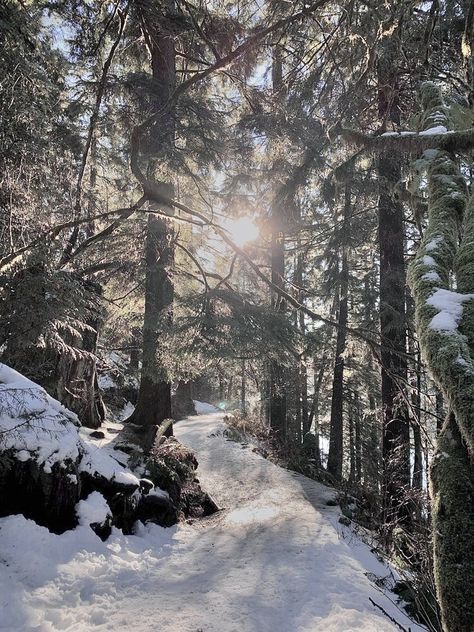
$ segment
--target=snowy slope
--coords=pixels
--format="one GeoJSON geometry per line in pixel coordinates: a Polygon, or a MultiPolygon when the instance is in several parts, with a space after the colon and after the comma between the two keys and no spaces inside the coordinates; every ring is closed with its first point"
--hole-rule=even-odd
{"type": "Polygon", "coordinates": [[[0,519],[0,629],[14,632],[39,631],[84,632],[88,631],[143,632],[389,632],[400,630],[370,604],[370,596],[408,629],[419,632],[423,629],[411,622],[367,580],[365,573],[386,574],[387,570],[337,522],[338,510],[324,505],[332,492],[320,484],[277,467],[246,448],[226,440],[219,431],[221,412],[183,420],[175,426],[178,438],[198,453],[200,479],[225,510],[205,520],[166,529],[155,526],[143,527],[136,536],[125,536],[117,532],[103,544],[86,525],[57,536],[19,516],[0,519]]]}

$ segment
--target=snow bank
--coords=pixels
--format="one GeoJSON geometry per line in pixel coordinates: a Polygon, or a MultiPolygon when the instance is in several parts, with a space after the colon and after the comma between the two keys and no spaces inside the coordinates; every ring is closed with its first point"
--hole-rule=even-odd
{"type": "Polygon", "coordinates": [[[202,402],[195,400],[194,401],[196,412],[199,415],[203,414],[207,414],[215,412],[219,412],[219,409],[213,405],[205,402],[202,402]]]}
{"type": "Polygon", "coordinates": [[[442,125],[438,125],[423,131],[419,132],[420,137],[421,136],[427,136],[444,134],[448,133],[448,131],[446,127],[442,125]]]}
{"type": "MultiPolygon", "coordinates": [[[[338,509],[325,504],[335,491],[302,476],[283,469],[215,432],[221,420],[216,414],[182,420],[176,427],[181,442],[196,450],[202,468],[199,476],[226,510],[201,523],[181,524],[166,530],[155,525],[140,526],[136,535],[126,536],[114,529],[108,541],[102,543],[89,527],[82,526],[58,536],[18,515],[0,519],[0,594],[3,608],[0,629],[18,632],[57,632],[67,630],[128,631],[210,632],[399,632],[399,628],[371,604],[371,598],[406,629],[422,632],[393,602],[394,598],[370,581],[370,577],[390,577],[391,573],[351,531],[338,524],[338,509]]],[[[103,514],[104,504],[99,495],[88,498],[80,511],[85,521],[103,514]]]]}

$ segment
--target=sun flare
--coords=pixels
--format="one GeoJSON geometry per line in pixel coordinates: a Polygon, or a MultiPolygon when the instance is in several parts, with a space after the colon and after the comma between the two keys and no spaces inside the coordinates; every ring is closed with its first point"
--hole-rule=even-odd
{"type": "Polygon", "coordinates": [[[258,236],[259,232],[258,228],[252,218],[248,217],[241,217],[237,219],[228,221],[227,228],[231,238],[237,246],[241,247],[247,243],[255,240],[258,236]]]}

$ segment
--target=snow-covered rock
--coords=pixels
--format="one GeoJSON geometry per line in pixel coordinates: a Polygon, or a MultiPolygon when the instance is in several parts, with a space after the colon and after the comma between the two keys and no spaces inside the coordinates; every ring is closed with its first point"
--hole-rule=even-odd
{"type": "Polygon", "coordinates": [[[89,429],[81,428],[77,416],[47,394],[44,389],[4,364],[0,364],[0,516],[20,513],[57,533],[73,528],[78,523],[92,525],[99,537],[108,537],[112,523],[130,533],[138,519],[169,525],[177,521],[177,511],[171,499],[156,495],[152,500],[146,499],[150,486],[140,484],[140,480],[126,465],[128,457],[106,442],[97,441],[89,429]]]}
{"type": "Polygon", "coordinates": [[[44,389],[4,364],[0,365],[0,516],[20,512],[59,533],[75,524],[75,507],[80,495],[79,465],[82,454],[82,444],[78,431],[79,422],[77,416],[48,395],[44,389]]]}

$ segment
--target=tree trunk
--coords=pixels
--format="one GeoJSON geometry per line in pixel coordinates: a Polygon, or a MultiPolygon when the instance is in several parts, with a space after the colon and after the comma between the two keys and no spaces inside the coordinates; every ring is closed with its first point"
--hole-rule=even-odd
{"type": "Polygon", "coordinates": [[[245,359],[242,359],[241,364],[241,412],[243,416],[247,416],[246,397],[246,366],[245,359]]]}
{"type": "MultiPolygon", "coordinates": [[[[405,385],[407,380],[406,347],[406,329],[405,292],[406,280],[404,258],[404,225],[403,208],[395,193],[395,188],[401,177],[401,159],[392,152],[380,152],[377,161],[379,189],[378,214],[378,236],[380,255],[380,319],[382,375],[383,451],[383,492],[386,524],[408,519],[404,499],[410,484],[409,439],[409,417],[407,407],[407,395],[405,385]]],[[[397,128],[399,123],[398,80],[395,64],[398,53],[397,42],[398,33],[394,34],[384,43],[377,66],[379,89],[378,96],[380,120],[397,128]]]]}
{"type": "Polygon", "coordinates": [[[364,458],[364,485],[375,492],[378,492],[380,487],[380,458],[381,434],[379,421],[377,417],[376,400],[373,394],[369,392],[369,412],[364,415],[364,426],[366,429],[366,437],[363,448],[364,458]]]}
{"type": "MultiPolygon", "coordinates": [[[[421,491],[423,482],[423,450],[421,426],[422,422],[421,411],[421,354],[415,343],[415,333],[412,325],[414,321],[414,302],[408,290],[406,294],[407,318],[410,324],[410,334],[408,338],[408,348],[410,355],[413,359],[410,366],[411,408],[412,412],[410,422],[413,435],[413,463],[412,486],[415,490],[421,491]]],[[[421,499],[414,499],[415,505],[421,499]]]]}
{"type": "Polygon", "coordinates": [[[314,358],[313,363],[314,376],[313,380],[314,387],[313,400],[311,410],[309,414],[306,428],[304,428],[304,438],[308,432],[309,433],[314,421],[314,456],[317,468],[321,468],[320,438],[319,417],[320,392],[326,364],[326,358],[323,357],[322,362],[319,368],[317,366],[316,358],[314,358]]]}
{"type": "Polygon", "coordinates": [[[354,410],[351,402],[349,405],[350,407],[348,418],[349,424],[349,463],[350,467],[349,474],[349,481],[354,484],[356,473],[356,460],[355,437],[355,431],[354,410]]]}
{"type": "MultiPolygon", "coordinates": [[[[287,433],[287,405],[285,368],[276,360],[270,360],[270,395],[269,410],[271,427],[280,441],[285,441],[287,433]]],[[[272,222],[271,267],[271,281],[280,288],[284,288],[285,268],[285,211],[279,187],[273,199],[271,212],[272,222]]],[[[281,49],[277,44],[273,50],[272,77],[273,93],[277,103],[281,101],[283,84],[281,49]]],[[[279,313],[285,313],[285,302],[275,293],[272,299],[273,307],[279,313]]]]}
{"type": "MultiPolygon", "coordinates": [[[[150,214],[147,221],[145,309],[143,331],[142,368],[137,403],[134,411],[127,421],[134,423],[147,429],[144,438],[145,448],[149,448],[153,443],[157,428],[163,420],[171,418],[172,414],[171,403],[171,384],[159,358],[159,343],[161,327],[172,319],[173,291],[173,284],[170,271],[174,261],[174,248],[168,236],[166,221],[150,214]]],[[[172,433],[171,425],[165,433],[169,437],[172,433]]]]}
{"type": "MultiPolygon", "coordinates": [[[[302,344],[300,348],[300,356],[298,370],[299,377],[298,392],[299,415],[298,432],[299,443],[301,443],[306,431],[309,413],[308,406],[308,391],[307,360],[305,344],[306,336],[306,325],[304,313],[300,310],[297,314],[297,325],[301,334],[302,344]]],[[[304,283],[304,268],[305,260],[304,255],[301,251],[302,246],[300,234],[298,232],[297,245],[297,253],[295,269],[295,284],[297,288],[302,288],[304,283]]],[[[299,205],[296,205],[296,221],[301,224],[301,210],[299,205]]],[[[305,300],[304,292],[298,290],[298,299],[300,303],[304,304],[305,300]]]]}
{"type": "Polygon", "coordinates": [[[362,479],[362,444],[361,421],[361,413],[360,409],[359,396],[356,391],[354,394],[354,412],[355,434],[355,470],[356,480],[359,484],[362,479]]]}
{"type": "Polygon", "coordinates": [[[97,381],[95,352],[97,352],[97,339],[98,319],[88,323],[95,331],[88,330],[83,332],[82,339],[71,340],[72,345],[87,353],[82,357],[72,357],[66,354],[59,356],[57,372],[58,377],[56,390],[57,396],[62,404],[77,414],[82,424],[87,427],[97,429],[105,418],[105,408],[100,395],[97,381]]]}
{"type": "MultiPolygon", "coordinates": [[[[146,451],[152,447],[158,426],[172,415],[171,400],[171,383],[160,357],[160,329],[171,322],[174,293],[172,273],[174,265],[174,237],[172,224],[164,218],[149,214],[147,222],[146,243],[146,276],[142,368],[137,404],[134,412],[128,420],[145,428],[141,442],[146,451]]],[[[175,88],[176,80],[175,52],[173,34],[167,31],[163,23],[163,11],[171,13],[175,10],[174,0],[168,0],[165,7],[158,6],[149,0],[136,0],[136,6],[144,39],[150,55],[152,76],[158,88],[151,98],[154,111],[163,111],[163,115],[143,139],[141,149],[148,157],[147,176],[154,180],[157,160],[166,160],[166,151],[173,147],[175,130],[174,111],[166,107],[175,88]]],[[[169,183],[159,182],[167,197],[174,197],[174,186],[169,183]]],[[[172,209],[160,206],[169,216],[173,213],[172,209]]],[[[173,431],[170,424],[165,433],[168,437],[173,431]]]]}
{"type": "Polygon", "coordinates": [[[413,488],[421,492],[423,487],[423,454],[421,404],[421,355],[419,351],[417,354],[416,379],[416,386],[415,391],[412,396],[412,406],[415,412],[415,417],[412,422],[414,448],[414,459],[412,483],[413,488]]]}
{"type": "MultiPolygon", "coordinates": [[[[56,397],[68,408],[77,414],[82,424],[87,427],[96,429],[100,426],[105,417],[106,410],[100,394],[96,369],[96,358],[98,338],[98,334],[101,318],[98,312],[95,316],[90,317],[86,324],[91,328],[83,331],[80,337],[72,338],[71,334],[65,334],[65,338],[70,337],[70,345],[85,352],[83,356],[67,354],[59,355],[57,364],[56,397]]],[[[100,296],[102,292],[100,286],[92,282],[82,280],[81,284],[86,292],[100,296]]]]}
{"type": "Polygon", "coordinates": [[[438,387],[436,387],[435,402],[435,408],[437,417],[436,424],[437,434],[439,434],[443,426],[445,418],[444,400],[442,392],[438,387]]]}
{"type": "Polygon", "coordinates": [[[172,410],[174,419],[181,419],[192,415],[196,415],[196,411],[193,399],[192,380],[185,381],[181,379],[178,383],[174,397],[172,399],[172,410]]]}
{"type": "MultiPolygon", "coordinates": [[[[342,263],[339,282],[339,305],[338,324],[336,344],[336,354],[333,375],[330,427],[329,454],[327,468],[330,475],[337,479],[342,479],[343,453],[343,412],[344,390],[343,384],[344,380],[344,354],[346,346],[348,311],[349,270],[347,245],[343,243],[342,252],[342,263]]],[[[350,184],[346,183],[344,204],[342,233],[343,239],[347,239],[350,228],[351,198],[350,184]]]]}
{"type": "MultiPolygon", "coordinates": [[[[427,170],[428,220],[424,237],[410,266],[410,286],[415,300],[418,335],[430,372],[445,395],[449,408],[448,416],[438,436],[437,447],[431,463],[432,528],[434,547],[434,571],[438,598],[442,615],[442,628],[447,632],[472,632],[474,619],[474,602],[472,598],[472,589],[474,585],[474,525],[474,378],[474,305],[472,300],[467,300],[474,290],[474,206],[472,197],[468,200],[467,184],[457,156],[438,148],[429,161],[427,170]],[[461,319],[448,332],[432,325],[433,318],[440,310],[433,308],[427,309],[427,298],[440,291],[450,293],[453,274],[455,272],[457,296],[464,295],[461,319]],[[428,268],[436,269],[437,277],[426,274],[428,268]]],[[[434,120],[449,129],[452,125],[450,108],[446,105],[440,89],[432,83],[425,83],[420,90],[424,112],[422,123],[424,130],[431,128],[434,120]]]]}

